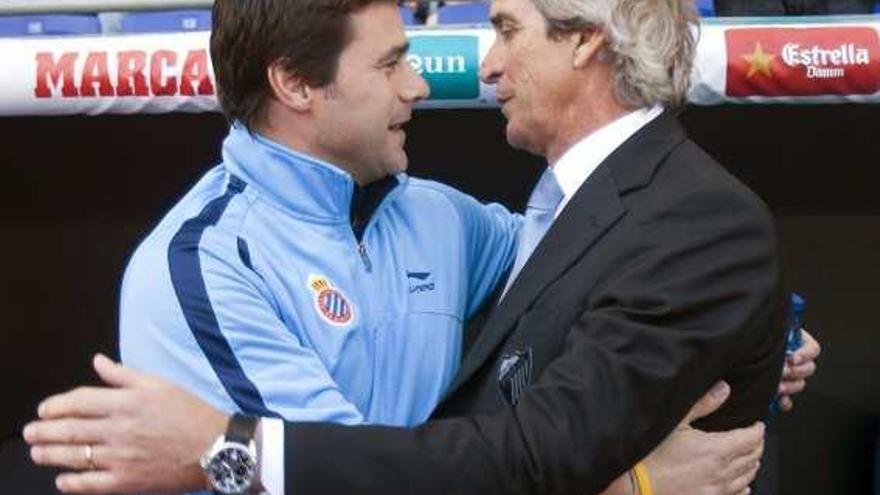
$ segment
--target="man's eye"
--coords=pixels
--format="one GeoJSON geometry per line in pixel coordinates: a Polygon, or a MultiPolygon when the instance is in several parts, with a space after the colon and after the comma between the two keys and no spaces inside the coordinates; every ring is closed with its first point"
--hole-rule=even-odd
{"type": "Polygon", "coordinates": [[[401,60],[402,59],[395,59],[393,60],[388,62],[383,65],[382,64],[382,69],[388,72],[393,72],[399,67],[401,60]]]}

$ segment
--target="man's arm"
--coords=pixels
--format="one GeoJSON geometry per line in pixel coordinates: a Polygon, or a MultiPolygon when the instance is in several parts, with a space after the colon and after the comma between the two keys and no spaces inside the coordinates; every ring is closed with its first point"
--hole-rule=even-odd
{"type": "Polygon", "coordinates": [[[467,265],[468,291],[466,318],[472,318],[499,286],[503,286],[515,258],[519,232],[522,221],[521,216],[511,213],[499,204],[480,205],[474,198],[466,197],[463,201],[468,202],[463,209],[463,220],[467,233],[467,242],[466,251],[468,259],[467,265]]]}
{"type": "MultiPolygon", "coordinates": [[[[754,480],[759,468],[764,445],[764,423],[757,423],[748,427],[722,432],[703,432],[691,426],[695,421],[717,411],[730,396],[730,387],[724,382],[719,382],[692,407],[688,414],[657,448],[643,461],[654,495],[700,494],[705,495],[747,495],[749,486],[754,480]]],[[[631,470],[601,495],[639,495],[632,490],[634,482],[631,470]]]]}
{"type": "Polygon", "coordinates": [[[457,217],[445,220],[458,223],[463,234],[461,249],[465,256],[465,264],[462,268],[462,275],[467,282],[465,318],[471,318],[483,306],[498,287],[503,285],[515,258],[519,231],[522,224],[522,216],[512,213],[503,206],[496,203],[484,204],[473,197],[446,185],[432,183],[430,187],[438,189],[452,205],[457,217]]]}
{"type": "MultiPolygon", "coordinates": [[[[25,438],[33,444],[32,456],[37,463],[63,466],[70,469],[86,469],[85,445],[91,445],[96,470],[61,474],[56,481],[63,492],[92,493],[182,492],[202,487],[204,482],[196,459],[224,429],[228,416],[174,385],[120,366],[100,355],[93,360],[95,369],[103,380],[116,388],[82,388],[45,400],[38,410],[42,421],[25,428],[25,438]]],[[[676,429],[645,461],[657,495],[678,495],[685,493],[737,495],[753,480],[763,446],[763,427],[760,423],[747,428],[718,433],[708,433],[690,428],[689,423],[716,410],[729,397],[730,387],[720,382],[697,403],[676,429]]],[[[624,476],[603,495],[629,495],[633,493],[628,477],[624,476]]],[[[282,442],[283,432],[277,432],[280,438],[264,438],[274,430],[264,426],[278,419],[264,419],[260,440],[264,448],[269,441],[282,442]]]]}
{"type": "Polygon", "coordinates": [[[283,322],[279,315],[278,304],[267,285],[255,270],[259,265],[259,253],[252,250],[249,267],[242,261],[234,241],[237,237],[225,232],[204,235],[198,242],[173,242],[168,252],[169,277],[157,275],[156,248],[141,250],[134,256],[126,272],[121,297],[120,324],[120,345],[123,362],[134,368],[163,376],[183,386],[221,410],[261,416],[274,416],[296,421],[329,421],[350,424],[359,424],[364,420],[357,408],[346,399],[315,349],[305,345],[295,321],[283,322]]]}
{"type": "MultiPolygon", "coordinates": [[[[228,416],[172,385],[116,365],[102,356],[96,356],[94,364],[96,371],[109,384],[119,388],[82,388],[45,400],[39,410],[42,420],[25,429],[25,439],[33,445],[32,456],[36,463],[74,469],[86,468],[85,444],[93,445],[101,472],[66,473],[58,476],[58,486],[63,492],[92,493],[185,492],[202,487],[202,477],[196,459],[224,429],[228,416]]],[[[763,445],[762,424],[721,433],[707,433],[691,428],[689,423],[715,411],[730,394],[729,387],[713,388],[691,411],[678,427],[645,460],[657,495],[679,495],[687,490],[696,493],[739,494],[754,478],[754,458],[759,458],[763,445]]],[[[802,369],[811,371],[802,377],[806,381],[816,369],[815,359],[819,353],[819,344],[810,336],[798,357],[802,369]]],[[[633,493],[629,476],[624,474],[603,495],[629,495],[633,493]]],[[[277,457],[283,457],[283,432],[279,432],[277,457]]],[[[792,391],[793,395],[799,394],[802,388],[792,391]]]]}

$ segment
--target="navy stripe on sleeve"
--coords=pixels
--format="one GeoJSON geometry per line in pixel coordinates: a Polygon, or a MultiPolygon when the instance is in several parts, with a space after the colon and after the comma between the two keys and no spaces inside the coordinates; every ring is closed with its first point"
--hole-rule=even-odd
{"type": "Polygon", "coordinates": [[[241,260],[246,267],[251,270],[254,271],[251,261],[250,252],[246,241],[238,236],[237,241],[238,252],[241,260]]]}
{"type": "Polygon", "coordinates": [[[222,333],[208,294],[202,273],[199,255],[199,244],[204,231],[217,223],[231,200],[245,189],[246,185],[241,179],[232,176],[225,194],[209,202],[197,216],[186,221],[172,239],[168,251],[168,259],[172,283],[185,318],[199,345],[222,384],[232,399],[245,414],[267,417],[281,417],[268,409],[255,385],[246,375],[226,338],[222,333]]]}

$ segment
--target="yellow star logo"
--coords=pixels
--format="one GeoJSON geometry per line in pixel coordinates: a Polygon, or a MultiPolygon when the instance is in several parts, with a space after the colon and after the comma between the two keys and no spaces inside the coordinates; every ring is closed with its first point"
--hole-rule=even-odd
{"type": "Polygon", "coordinates": [[[760,43],[761,42],[756,42],[754,51],[750,54],[740,56],[749,63],[749,68],[746,77],[751,78],[757,73],[759,72],[767,77],[772,77],[771,62],[777,56],[767,53],[765,53],[760,43]]]}

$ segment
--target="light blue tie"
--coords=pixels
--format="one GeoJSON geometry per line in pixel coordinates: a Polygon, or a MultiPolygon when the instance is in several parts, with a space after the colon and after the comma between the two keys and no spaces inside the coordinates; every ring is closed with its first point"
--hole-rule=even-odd
{"type": "Polygon", "coordinates": [[[562,190],[552,170],[548,167],[542,175],[532,192],[527,205],[524,221],[520,234],[516,258],[504,290],[505,294],[553,222],[556,210],[564,195],[562,190]]]}

